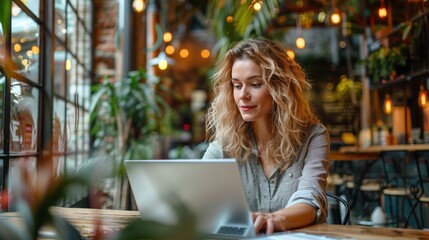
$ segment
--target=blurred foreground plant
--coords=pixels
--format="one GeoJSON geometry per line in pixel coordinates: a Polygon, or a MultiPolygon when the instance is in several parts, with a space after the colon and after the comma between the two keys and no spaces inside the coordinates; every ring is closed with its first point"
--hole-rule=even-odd
{"type": "MultiPolygon", "coordinates": [[[[59,177],[55,177],[52,173],[50,164],[43,164],[39,169],[37,182],[31,181],[33,172],[27,172],[23,169],[23,185],[28,186],[27,190],[20,192],[14,192],[14,198],[16,198],[16,207],[18,215],[12,219],[0,216],[0,239],[32,240],[42,237],[40,234],[43,227],[49,226],[53,228],[56,239],[84,239],[76,228],[64,217],[53,213],[49,210],[51,206],[57,206],[67,195],[69,191],[73,191],[73,187],[80,186],[87,187],[91,190],[92,187],[103,174],[104,170],[101,162],[89,165],[73,173],[60,175],[59,177]]],[[[177,221],[175,225],[170,225],[155,221],[138,218],[132,221],[120,231],[105,233],[101,226],[102,219],[98,219],[94,227],[95,236],[90,236],[93,240],[100,239],[118,240],[129,239],[199,239],[195,229],[196,223],[195,218],[186,207],[181,202],[176,199],[169,199],[170,205],[175,212],[177,217],[177,221]]]]}

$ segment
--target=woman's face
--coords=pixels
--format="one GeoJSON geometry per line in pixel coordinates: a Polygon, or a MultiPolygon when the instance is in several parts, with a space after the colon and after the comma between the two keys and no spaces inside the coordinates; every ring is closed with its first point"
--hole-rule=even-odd
{"type": "Polygon", "coordinates": [[[237,59],[232,66],[232,80],[234,99],[244,121],[253,122],[262,120],[267,121],[272,110],[273,104],[273,99],[269,93],[263,81],[260,67],[253,61],[249,59],[237,59]]]}

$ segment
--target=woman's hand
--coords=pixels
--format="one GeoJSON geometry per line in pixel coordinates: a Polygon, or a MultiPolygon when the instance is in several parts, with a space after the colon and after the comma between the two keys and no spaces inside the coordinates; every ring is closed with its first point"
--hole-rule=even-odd
{"type": "Polygon", "coordinates": [[[261,230],[265,230],[265,234],[270,234],[277,231],[284,231],[288,229],[292,229],[306,226],[311,224],[315,222],[316,218],[316,209],[312,206],[303,203],[299,203],[272,213],[260,212],[252,212],[252,216],[255,230],[258,234],[261,230]]]}
{"type": "Polygon", "coordinates": [[[265,230],[266,235],[267,234],[271,234],[276,231],[282,231],[286,230],[284,226],[283,221],[277,215],[276,217],[274,213],[252,212],[252,215],[254,226],[256,233],[258,233],[262,230],[265,230]]]}

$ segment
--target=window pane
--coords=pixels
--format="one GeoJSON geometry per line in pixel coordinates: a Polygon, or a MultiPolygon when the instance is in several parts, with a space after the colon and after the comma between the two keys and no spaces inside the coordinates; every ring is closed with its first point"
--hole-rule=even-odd
{"type": "Polygon", "coordinates": [[[26,158],[21,158],[11,159],[9,163],[9,191],[8,189],[9,200],[8,204],[9,206],[9,210],[12,211],[16,210],[16,205],[17,201],[15,201],[17,195],[26,194],[32,196],[29,192],[32,190],[36,189],[37,178],[36,163],[36,157],[28,157],[26,158]],[[24,174],[27,176],[24,178],[24,174]]]}
{"type": "Polygon", "coordinates": [[[73,54],[77,54],[77,40],[78,42],[77,36],[78,38],[77,32],[78,28],[77,30],[78,25],[77,18],[73,10],[69,7],[67,7],[67,43],[68,49],[70,49],[73,54]]]}
{"type": "Polygon", "coordinates": [[[85,40],[85,44],[81,47],[84,49],[85,55],[84,62],[86,70],[87,69],[91,69],[92,59],[92,53],[91,49],[92,45],[91,46],[92,39],[90,35],[88,34],[86,34],[85,40]]]}
{"type": "Polygon", "coordinates": [[[66,119],[66,126],[67,146],[67,150],[68,152],[72,152],[76,150],[76,138],[78,127],[77,119],[77,115],[76,114],[77,110],[74,105],[75,104],[69,103],[67,103],[67,107],[66,112],[67,112],[66,119]]]}
{"type": "Polygon", "coordinates": [[[55,0],[55,25],[54,23],[55,29],[55,34],[64,42],[65,42],[66,32],[66,11],[65,13],[66,5],[66,0],[55,0]]]}
{"type": "Polygon", "coordinates": [[[36,152],[37,148],[38,117],[39,99],[39,90],[25,83],[12,79],[11,86],[11,107],[10,138],[10,152],[36,152]]]}
{"type": "Polygon", "coordinates": [[[11,34],[12,38],[11,45],[11,52],[14,71],[26,77],[35,82],[38,82],[39,66],[39,53],[40,49],[39,42],[39,27],[37,23],[33,21],[30,17],[23,12],[21,12],[17,15],[12,17],[12,27],[11,34]]]}
{"type": "Polygon", "coordinates": [[[82,0],[79,6],[81,12],[83,12],[82,16],[81,17],[83,20],[87,30],[90,32],[92,32],[92,0],[82,0]]]}
{"type": "Polygon", "coordinates": [[[4,144],[3,146],[4,141],[3,137],[4,123],[3,121],[4,117],[4,106],[3,102],[4,94],[4,88],[6,80],[6,76],[1,72],[0,73],[0,152],[3,152],[4,144]]]}
{"type": "Polygon", "coordinates": [[[78,67],[76,59],[70,54],[67,54],[66,66],[67,82],[68,85],[67,90],[67,98],[71,101],[75,102],[76,95],[78,80],[76,75],[78,71],[77,68],[78,67]]]}
{"type": "MultiPolygon", "coordinates": [[[[4,185],[3,181],[3,177],[4,167],[3,169],[4,164],[4,160],[2,159],[0,159],[0,189],[3,189],[3,185],[4,185]]],[[[2,202],[3,204],[2,198],[2,194],[0,194],[0,209],[3,209],[2,202]]]]}
{"type": "Polygon", "coordinates": [[[54,97],[53,110],[53,134],[52,132],[53,138],[52,140],[53,144],[53,150],[54,154],[57,153],[64,153],[65,149],[65,141],[66,143],[65,136],[66,138],[65,129],[65,104],[64,100],[60,99],[61,98],[54,97]]]}
{"type": "Polygon", "coordinates": [[[58,41],[56,41],[55,48],[54,59],[55,63],[54,68],[54,93],[60,96],[61,96],[65,97],[66,81],[66,54],[65,49],[63,44],[58,41]]]}
{"type": "Polygon", "coordinates": [[[21,0],[21,2],[23,2],[27,7],[28,8],[38,17],[39,17],[39,7],[40,5],[39,0],[21,0]]]}

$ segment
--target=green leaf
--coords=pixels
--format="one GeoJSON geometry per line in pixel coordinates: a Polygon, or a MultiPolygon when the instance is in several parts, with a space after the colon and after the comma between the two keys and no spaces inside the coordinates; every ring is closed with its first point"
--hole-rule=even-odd
{"type": "Polygon", "coordinates": [[[3,0],[0,3],[0,21],[3,33],[3,36],[8,36],[9,34],[9,29],[11,14],[11,2],[13,1],[3,0]]]}

